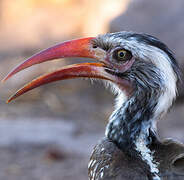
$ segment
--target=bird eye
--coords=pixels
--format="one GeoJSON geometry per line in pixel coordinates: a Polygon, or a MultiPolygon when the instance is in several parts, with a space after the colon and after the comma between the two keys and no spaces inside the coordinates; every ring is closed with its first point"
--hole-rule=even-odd
{"type": "Polygon", "coordinates": [[[131,59],[132,57],[132,55],[130,51],[123,49],[119,49],[115,51],[114,50],[113,57],[114,59],[118,61],[126,61],[131,59]]]}

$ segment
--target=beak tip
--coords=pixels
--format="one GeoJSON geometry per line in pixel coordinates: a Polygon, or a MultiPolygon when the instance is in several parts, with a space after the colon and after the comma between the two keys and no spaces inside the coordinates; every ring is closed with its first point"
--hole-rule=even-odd
{"type": "Polygon", "coordinates": [[[7,100],[6,103],[7,104],[8,104],[13,100],[11,98],[7,100]]]}
{"type": "Polygon", "coordinates": [[[3,83],[7,80],[5,78],[1,80],[1,83],[3,83]]]}
{"type": "Polygon", "coordinates": [[[6,102],[6,104],[8,104],[13,100],[15,99],[15,95],[11,96],[10,96],[6,102]]]}
{"type": "Polygon", "coordinates": [[[1,83],[3,83],[8,80],[10,76],[8,75],[4,77],[1,81],[1,83]]]}

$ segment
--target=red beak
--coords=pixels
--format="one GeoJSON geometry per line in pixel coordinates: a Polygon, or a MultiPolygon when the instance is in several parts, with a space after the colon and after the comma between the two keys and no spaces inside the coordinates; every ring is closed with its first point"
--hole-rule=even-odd
{"type": "Polygon", "coordinates": [[[10,78],[12,76],[22,70],[31,66],[35,64],[39,64],[43,62],[60,58],[69,57],[83,57],[94,58],[93,54],[90,51],[90,41],[95,38],[90,37],[89,38],[77,39],[78,40],[67,41],[63,43],[56,45],[40,52],[39,53],[34,55],[26,60],[11,71],[2,81],[3,82],[4,82],[10,78]]]}
{"type": "MultiPolygon", "coordinates": [[[[43,62],[66,57],[84,57],[97,59],[95,51],[92,47],[92,43],[90,42],[95,38],[89,37],[91,38],[86,38],[69,41],[62,43],[42,51],[38,54],[34,55],[19,65],[8,74],[2,81],[4,82],[18,72],[35,64],[38,64],[43,62]]],[[[113,82],[115,82],[115,80],[113,76],[105,71],[106,67],[105,67],[104,63],[83,63],[81,64],[77,64],[63,67],[63,68],[50,74],[44,75],[35,79],[16,92],[15,94],[8,99],[8,103],[17,97],[21,95],[30,90],[42,85],[52,82],[60,80],[75,78],[82,77],[95,78],[109,80],[113,82]]]]}

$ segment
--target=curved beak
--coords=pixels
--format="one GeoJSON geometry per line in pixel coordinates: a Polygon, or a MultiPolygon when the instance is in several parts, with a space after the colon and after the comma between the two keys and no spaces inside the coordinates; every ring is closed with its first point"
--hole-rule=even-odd
{"type": "Polygon", "coordinates": [[[1,81],[4,82],[14,75],[15,74],[22,70],[27,68],[33,65],[42,63],[47,61],[54,60],[59,58],[72,57],[83,57],[94,58],[94,56],[92,52],[90,50],[90,41],[95,38],[90,37],[88,38],[78,39],[64,42],[49,48],[42,51],[32,56],[16,67],[1,81]]]}
{"type": "MultiPolygon", "coordinates": [[[[14,75],[20,71],[29,67],[33,65],[41,63],[46,61],[50,61],[55,59],[67,57],[82,57],[98,59],[99,55],[98,51],[98,48],[93,50],[92,45],[91,41],[95,38],[90,37],[88,38],[78,39],[65,42],[54,46],[42,51],[39,53],[29,58],[19,65],[8,74],[2,81],[3,82],[7,80],[14,75]]],[[[14,99],[28,91],[45,84],[47,84],[55,81],[81,77],[94,78],[109,80],[113,82],[115,82],[113,75],[112,75],[105,70],[109,68],[107,68],[104,63],[83,63],[79,64],[76,64],[64,67],[59,70],[39,77],[33,80],[22,88],[18,90],[15,94],[8,99],[7,102],[8,103],[14,99]]]]}

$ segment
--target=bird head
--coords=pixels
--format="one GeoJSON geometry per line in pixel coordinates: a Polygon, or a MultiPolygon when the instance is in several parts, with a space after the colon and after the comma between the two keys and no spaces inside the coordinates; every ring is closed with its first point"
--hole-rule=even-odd
{"type": "Polygon", "coordinates": [[[8,102],[9,102],[28,91],[42,85],[55,81],[67,79],[83,77],[87,78],[100,79],[110,82],[115,88],[116,92],[120,95],[118,99],[118,105],[117,109],[123,105],[122,94],[124,93],[127,99],[131,99],[135,96],[134,100],[129,102],[130,105],[138,101],[143,102],[136,105],[132,111],[137,111],[135,109],[146,108],[146,104],[150,104],[148,108],[152,108],[155,118],[157,118],[166,112],[171,105],[176,96],[177,86],[177,82],[179,78],[179,68],[173,55],[166,45],[154,37],[149,35],[122,31],[124,32],[109,33],[95,37],[83,38],[64,42],[42,51],[29,58],[12,70],[2,81],[5,81],[20,71],[33,65],[60,58],[73,57],[82,57],[91,58],[98,61],[95,63],[83,63],[66,66],[54,72],[38,77],[17,91],[14,95],[9,98],[8,102]]]}

